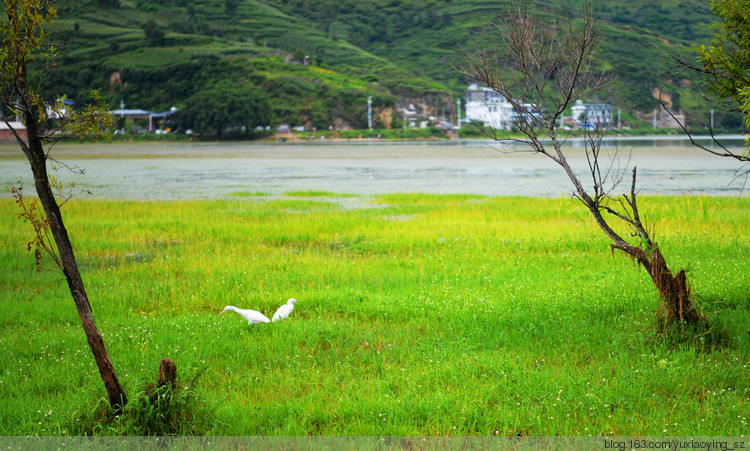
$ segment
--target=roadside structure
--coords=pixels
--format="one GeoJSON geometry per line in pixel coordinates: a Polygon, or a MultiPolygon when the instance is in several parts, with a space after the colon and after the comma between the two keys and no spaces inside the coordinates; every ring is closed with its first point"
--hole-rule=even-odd
{"type": "Polygon", "coordinates": [[[166,123],[171,115],[172,115],[178,110],[174,107],[168,111],[159,113],[149,111],[141,109],[119,109],[112,111],[113,116],[120,118],[126,118],[135,120],[144,119],[148,120],[148,132],[154,132],[162,122],[166,123]]]}

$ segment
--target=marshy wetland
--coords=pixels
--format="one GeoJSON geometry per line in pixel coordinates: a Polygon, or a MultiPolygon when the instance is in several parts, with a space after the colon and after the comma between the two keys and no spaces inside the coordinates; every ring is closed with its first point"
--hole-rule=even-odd
{"type": "MultiPolygon", "coordinates": [[[[206,143],[68,144],[54,148],[52,155],[69,165],[86,170],[86,175],[78,175],[62,169],[55,174],[62,179],[76,182],[93,193],[94,198],[152,200],[195,199],[215,199],[250,193],[278,195],[291,191],[320,191],[363,195],[411,192],[451,194],[479,194],[493,196],[532,196],[555,197],[571,192],[571,185],[561,170],[546,158],[526,152],[513,152],[524,148],[517,145],[501,145],[479,140],[457,142],[385,143],[380,142],[288,144],[206,143]]],[[[740,166],[734,160],[717,158],[690,146],[684,139],[646,139],[622,139],[605,142],[605,151],[612,155],[618,153],[614,170],[638,167],[640,191],[646,194],[738,195],[744,181],[733,181],[740,166]]],[[[17,147],[8,144],[0,146],[0,186],[9,187],[21,177],[30,182],[30,170],[17,147]]],[[[582,140],[570,140],[571,164],[581,173],[587,169],[582,140]]],[[[744,143],[740,137],[728,141],[734,148],[744,143]]]]}
{"type": "MultiPolygon", "coordinates": [[[[338,145],[320,146],[179,144],[59,146],[59,159],[87,170],[75,179],[94,194],[75,197],[63,209],[96,319],[124,387],[132,397],[155,379],[160,359],[169,357],[177,364],[180,383],[199,401],[198,429],[178,432],[220,435],[527,435],[736,436],[748,434],[750,332],[750,197],[731,181],[738,164],[668,145],[651,152],[634,145],[631,163],[638,164],[643,206],[665,255],[675,268],[686,267],[691,286],[714,330],[681,344],[657,339],[654,329],[657,295],[646,273],[623,255],[614,253],[581,206],[563,194],[570,191],[557,170],[529,154],[502,155],[480,143],[461,145],[338,145]],[[289,320],[250,326],[238,316],[218,315],[225,304],[258,310],[269,316],[291,296],[299,300],[289,320]]],[[[137,433],[123,418],[99,423],[95,405],[106,396],[65,283],[56,272],[38,272],[26,245],[32,233],[9,195],[0,198],[0,320],[4,326],[0,341],[0,435],[56,435],[137,433]]],[[[26,164],[5,147],[0,150],[0,177],[5,193],[20,176],[30,188],[26,164]]]]}

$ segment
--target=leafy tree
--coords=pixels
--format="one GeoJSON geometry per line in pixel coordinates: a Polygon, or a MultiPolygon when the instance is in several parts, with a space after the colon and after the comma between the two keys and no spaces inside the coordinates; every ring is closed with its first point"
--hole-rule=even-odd
{"type": "Polygon", "coordinates": [[[60,139],[102,135],[111,124],[111,115],[101,106],[88,106],[80,111],[62,113],[65,106],[63,98],[49,108],[42,96],[43,84],[32,85],[30,73],[36,64],[38,70],[55,57],[56,50],[52,43],[49,29],[57,14],[51,0],[16,0],[4,2],[7,18],[0,20],[2,43],[0,51],[0,106],[11,111],[23,121],[26,133],[14,127],[4,119],[29,162],[34,176],[35,186],[43,212],[33,203],[29,204],[23,199],[22,188],[15,190],[16,199],[23,211],[22,216],[31,222],[35,230],[35,237],[29,248],[34,247],[38,263],[43,252],[48,252],[65,277],[76,307],[91,350],[108,394],[110,404],[117,409],[125,405],[127,397],[120,384],[102,337],[95,324],[91,308],[53,187],[61,188],[48,174],[47,165],[52,159],[50,154],[52,145],[60,139]],[[53,115],[59,117],[54,127],[48,126],[53,115]]]}
{"type": "Polygon", "coordinates": [[[402,118],[403,116],[397,112],[395,111],[391,113],[391,128],[394,129],[400,129],[404,127],[404,122],[402,118]]]}
{"type": "Polygon", "coordinates": [[[750,110],[744,107],[750,97],[750,51],[750,0],[711,0],[712,9],[721,21],[713,27],[716,34],[708,47],[701,45],[698,49],[700,68],[707,82],[707,92],[716,96],[729,110],[742,111],[750,119],[750,110]]]}
{"type": "Polygon", "coordinates": [[[268,125],[272,119],[270,103],[267,97],[256,90],[228,83],[223,83],[214,87],[200,91],[187,99],[183,108],[180,109],[176,115],[175,120],[181,128],[190,128],[200,133],[215,134],[220,137],[227,128],[245,129],[243,133],[247,136],[252,128],[262,125],[268,125]]]}
{"type": "Polygon", "coordinates": [[[298,49],[293,52],[292,57],[292,61],[299,62],[304,62],[306,55],[305,51],[301,49],[298,49]]]}
{"type": "Polygon", "coordinates": [[[580,28],[576,28],[573,21],[562,18],[542,17],[528,10],[519,0],[505,16],[497,18],[492,34],[499,42],[488,44],[475,43],[466,53],[462,71],[467,77],[493,90],[513,106],[518,115],[516,126],[523,137],[517,138],[497,131],[491,136],[497,140],[508,139],[527,145],[528,151],[548,158],[561,167],[573,184],[575,197],[585,206],[600,229],[611,240],[611,249],[621,251],[640,264],[649,274],[661,300],[658,310],[663,325],[682,323],[699,324],[703,318],[693,305],[685,271],[681,270],[675,274],[670,270],[658,244],[640,211],[636,193],[636,168],[632,172],[630,192],[616,197],[612,194],[626,173],[617,170],[617,161],[607,161],[607,152],[602,152],[603,129],[593,130],[585,139],[586,164],[579,168],[574,168],[563,145],[567,137],[555,124],[571,105],[596,91],[608,82],[608,75],[597,68],[596,51],[600,40],[599,27],[585,2],[580,28]]]}
{"type": "MultiPolygon", "coordinates": [[[[702,66],[701,70],[707,83],[707,91],[717,96],[719,100],[727,110],[743,114],[746,127],[750,128],[750,51],[750,0],[712,0],[710,5],[721,21],[714,27],[716,35],[707,49],[704,45],[699,47],[698,52],[702,66]]],[[[744,155],[728,155],[746,161],[750,161],[750,142],[744,155]]]]}
{"type": "Polygon", "coordinates": [[[149,45],[154,46],[158,46],[162,45],[164,40],[165,34],[160,28],[159,30],[157,23],[152,19],[145,23],[142,27],[147,41],[149,45]]]}
{"type": "MultiPolygon", "coordinates": [[[[719,21],[714,27],[715,36],[708,46],[702,45],[697,48],[698,64],[694,64],[682,55],[674,55],[680,72],[686,71],[699,74],[703,81],[705,97],[724,111],[743,114],[746,128],[750,128],[750,50],[750,0],[711,0],[712,11],[718,16],[719,21]]],[[[739,153],[722,145],[715,137],[714,142],[719,144],[719,149],[705,146],[695,141],[687,129],[683,127],[694,145],[712,154],[733,158],[746,162],[750,162],[750,140],[746,142],[745,153],[739,153]]]]}

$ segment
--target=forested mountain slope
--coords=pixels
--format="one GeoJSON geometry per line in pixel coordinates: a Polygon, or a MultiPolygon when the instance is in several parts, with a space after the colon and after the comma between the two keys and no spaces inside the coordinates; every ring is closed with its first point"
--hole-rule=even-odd
{"type": "MultiPolygon", "coordinates": [[[[483,34],[504,3],[493,0],[370,0],[366,2],[349,0],[59,0],[58,39],[66,43],[53,77],[56,93],[85,100],[88,88],[100,89],[111,105],[158,110],[182,106],[187,98],[201,90],[228,81],[244,89],[260,90],[269,94],[277,123],[324,126],[335,123],[355,127],[366,126],[366,98],[371,95],[377,112],[394,111],[396,106],[414,103],[434,112],[454,108],[453,96],[461,95],[467,84],[453,69],[468,32],[483,34]]],[[[668,79],[668,52],[688,52],[699,43],[708,42],[714,17],[701,2],[668,0],[658,2],[639,0],[625,2],[605,0],[592,5],[603,22],[603,40],[600,52],[601,66],[617,75],[617,81],[599,95],[601,100],[612,103],[625,112],[647,111],[658,105],[652,91],[664,87],[677,107],[683,107],[696,121],[707,109],[689,81],[668,79]]],[[[547,0],[534,3],[541,14],[577,14],[581,2],[568,0],[547,0]]]]}

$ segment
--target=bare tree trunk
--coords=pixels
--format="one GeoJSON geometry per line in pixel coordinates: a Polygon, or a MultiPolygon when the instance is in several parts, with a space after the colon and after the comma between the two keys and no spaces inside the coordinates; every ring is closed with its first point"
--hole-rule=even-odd
{"type": "Polygon", "coordinates": [[[655,287],[659,293],[661,303],[657,311],[663,321],[663,324],[672,324],[680,321],[690,324],[696,324],[701,318],[692,301],[685,271],[681,269],[676,276],[670,270],[659,248],[655,247],[648,253],[641,248],[628,245],[624,248],[613,244],[613,248],[621,249],[644,266],[652,280],[655,287]]]}
{"type": "MultiPolygon", "coordinates": [[[[110,405],[116,409],[122,408],[127,402],[127,396],[119,381],[111,360],[107,351],[101,334],[96,326],[87,295],[77,264],[71,243],[62,218],[61,212],[50,186],[46,164],[47,157],[44,151],[36,118],[31,110],[25,110],[24,117],[28,134],[28,143],[18,140],[32,168],[37,193],[50,225],[50,229],[58,250],[63,271],[76,307],[91,350],[108,394],[110,405]]],[[[27,89],[23,86],[19,91],[27,93],[27,89]]]]}
{"type": "MultiPolygon", "coordinates": [[[[703,319],[691,301],[685,270],[675,275],[671,272],[657,244],[652,238],[638,209],[636,191],[636,169],[632,173],[630,194],[615,198],[611,193],[626,173],[616,168],[615,161],[602,161],[601,144],[605,126],[584,134],[584,147],[591,186],[582,179],[569,163],[562,145],[568,135],[560,135],[555,126],[558,120],[575,101],[584,99],[609,81],[609,75],[600,70],[595,53],[600,41],[600,26],[591,13],[587,0],[583,0],[581,13],[583,22],[578,28],[570,18],[546,18],[539,16],[523,0],[513,0],[507,6],[507,13],[497,18],[494,27],[501,45],[485,46],[472,38],[472,46],[465,54],[465,61],[459,69],[467,78],[491,89],[517,112],[519,118],[515,125],[525,138],[506,135],[506,139],[527,145],[531,152],[542,154],[561,166],[574,186],[574,196],[586,206],[600,228],[612,242],[611,247],[622,251],[644,266],[660,296],[659,314],[663,325],[679,322],[696,323],[703,319]],[[618,232],[610,223],[611,218],[629,228],[629,236],[618,232]],[[543,141],[551,139],[551,146],[543,141]]],[[[492,139],[500,140],[495,130],[492,139]]]]}
{"type": "MultiPolygon", "coordinates": [[[[697,323],[701,317],[692,302],[688,285],[686,272],[682,269],[674,276],[656,242],[652,241],[641,220],[636,201],[635,190],[635,171],[634,169],[630,200],[626,202],[631,207],[632,217],[625,219],[635,231],[634,235],[640,236],[649,245],[649,250],[630,244],[613,231],[600,212],[601,205],[593,201],[587,194],[584,198],[579,192],[579,197],[589,209],[598,225],[613,242],[611,247],[625,252],[645,268],[659,294],[661,302],[657,312],[661,317],[664,324],[670,324],[680,321],[691,324],[697,323]]],[[[622,219],[623,217],[609,209],[605,209],[622,219]]]]}
{"type": "MultiPolygon", "coordinates": [[[[52,62],[56,52],[51,39],[53,34],[45,29],[51,25],[56,15],[52,0],[4,1],[7,19],[2,19],[2,30],[3,49],[0,56],[0,106],[13,112],[22,118],[27,132],[27,138],[22,138],[13,127],[9,128],[28,160],[34,176],[35,187],[46,218],[36,218],[35,227],[41,224],[44,229],[44,242],[48,226],[58,252],[45,247],[45,251],[50,252],[66,279],[90,347],[109,397],[110,406],[118,410],[127,403],[127,397],[118,379],[102,337],[95,324],[91,309],[69,237],[62,218],[61,211],[51,187],[46,165],[49,157],[44,148],[45,143],[56,142],[55,134],[45,128],[47,106],[41,94],[45,81],[43,76],[35,88],[30,87],[27,75],[27,63],[32,62],[39,57],[52,62]]],[[[84,137],[90,134],[98,135],[111,117],[100,109],[98,114],[95,108],[81,114],[72,113],[56,131],[72,125],[71,136],[84,137]]],[[[37,61],[37,70],[44,66],[37,61]]]]}
{"type": "Polygon", "coordinates": [[[670,271],[664,258],[659,249],[652,250],[650,255],[651,267],[649,272],[654,284],[659,291],[662,303],[658,311],[663,315],[664,322],[668,324],[680,321],[692,324],[697,322],[700,318],[700,316],[693,306],[687,281],[686,272],[681,269],[675,277],[670,271]]]}

